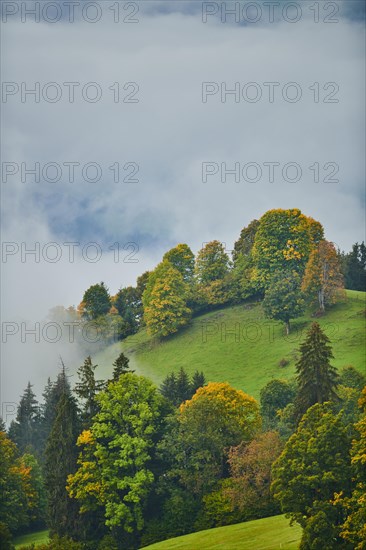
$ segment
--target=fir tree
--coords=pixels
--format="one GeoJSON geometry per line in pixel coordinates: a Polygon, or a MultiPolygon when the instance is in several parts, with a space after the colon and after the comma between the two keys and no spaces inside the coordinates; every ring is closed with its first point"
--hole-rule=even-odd
{"type": "Polygon", "coordinates": [[[125,356],[123,352],[121,352],[117,359],[114,361],[113,366],[114,367],[112,379],[113,382],[118,381],[119,377],[124,374],[129,373],[134,373],[134,371],[129,369],[129,361],[128,357],[125,356]]]}
{"type": "Polygon", "coordinates": [[[12,422],[9,431],[9,436],[17,445],[21,453],[26,451],[34,452],[38,449],[40,420],[40,412],[38,403],[30,382],[28,382],[27,386],[21,398],[18,406],[16,420],[12,422]]]}
{"type": "Polygon", "coordinates": [[[176,376],[174,372],[168,374],[167,377],[166,377],[160,387],[160,390],[161,394],[173,404],[176,405],[177,403],[177,383],[176,376]]]}
{"type": "Polygon", "coordinates": [[[66,489],[67,475],[74,473],[77,467],[77,450],[76,443],[80,427],[78,418],[76,401],[72,395],[69,386],[64,384],[61,396],[56,408],[56,414],[47,443],[45,453],[45,482],[48,499],[48,524],[51,535],[66,536],[76,536],[79,529],[79,511],[77,503],[68,496],[66,489]]]}
{"type": "Polygon", "coordinates": [[[331,366],[330,361],[333,357],[332,349],[329,344],[330,340],[321,329],[318,323],[314,322],[308,332],[305,340],[300,347],[301,356],[296,365],[298,387],[298,391],[295,404],[297,416],[299,421],[309,407],[317,403],[321,404],[332,399],[337,399],[336,388],[339,382],[339,376],[335,368],[331,366]]]}
{"type": "Polygon", "coordinates": [[[178,405],[183,402],[191,398],[192,397],[191,386],[189,378],[185,370],[184,370],[182,366],[178,373],[177,378],[176,386],[177,390],[178,405]]]}
{"type": "Polygon", "coordinates": [[[200,373],[197,369],[193,375],[191,383],[191,396],[193,396],[199,388],[205,386],[207,382],[204,373],[201,371],[200,373]]]}
{"type": "Polygon", "coordinates": [[[100,380],[96,380],[94,372],[97,366],[92,364],[91,356],[88,356],[85,360],[83,365],[78,370],[79,381],[76,385],[74,391],[79,398],[83,401],[83,406],[82,415],[85,426],[89,426],[92,419],[99,409],[96,399],[97,393],[103,389],[105,385],[104,381],[100,380]]]}

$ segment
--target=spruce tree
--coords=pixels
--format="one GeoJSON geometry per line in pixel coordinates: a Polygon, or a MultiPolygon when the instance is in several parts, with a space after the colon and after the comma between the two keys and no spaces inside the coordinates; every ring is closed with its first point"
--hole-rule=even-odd
{"type": "Polygon", "coordinates": [[[76,443],[80,426],[78,418],[76,401],[72,395],[68,384],[64,384],[62,393],[56,408],[56,415],[47,442],[45,453],[45,482],[48,499],[48,524],[51,535],[66,536],[77,536],[78,530],[80,534],[79,508],[75,500],[69,498],[66,489],[67,477],[76,471],[77,465],[77,450],[76,443]]]}
{"type": "Polygon", "coordinates": [[[12,422],[9,431],[9,435],[11,438],[17,445],[21,453],[28,451],[33,453],[38,449],[39,445],[40,412],[38,403],[35,395],[32,389],[32,385],[29,381],[18,405],[16,420],[12,422]]]}
{"type": "Polygon", "coordinates": [[[193,396],[199,388],[205,386],[207,382],[204,373],[201,371],[200,373],[197,369],[193,375],[191,383],[191,396],[193,396]]]}
{"type": "Polygon", "coordinates": [[[318,323],[314,322],[308,332],[305,340],[300,346],[301,356],[296,365],[298,389],[295,405],[298,421],[308,408],[317,403],[321,404],[332,399],[338,399],[336,392],[336,388],[339,382],[339,376],[335,368],[331,366],[330,361],[333,357],[332,349],[329,344],[330,340],[321,329],[318,323]]]}
{"type": "Polygon", "coordinates": [[[99,409],[96,399],[97,393],[103,389],[105,385],[104,381],[100,380],[96,380],[94,372],[97,366],[92,364],[91,356],[88,356],[85,360],[83,365],[78,370],[79,381],[76,385],[74,391],[79,398],[83,401],[83,407],[82,414],[84,426],[88,427],[91,423],[92,419],[99,409]]]}
{"type": "Polygon", "coordinates": [[[178,405],[183,402],[191,398],[192,397],[191,386],[190,381],[188,375],[185,370],[181,367],[177,376],[177,382],[176,382],[178,405]]]}
{"type": "Polygon", "coordinates": [[[40,424],[41,440],[40,444],[41,452],[44,453],[46,443],[51,431],[56,415],[56,411],[58,403],[62,395],[65,391],[70,392],[70,385],[67,378],[65,365],[63,363],[62,358],[61,360],[62,371],[57,376],[56,382],[52,382],[49,377],[43,393],[43,403],[41,406],[41,419],[40,424]]]}
{"type": "Polygon", "coordinates": [[[114,361],[113,365],[114,369],[113,372],[112,381],[114,382],[118,381],[119,377],[124,374],[129,373],[134,373],[134,371],[129,369],[129,361],[128,357],[125,356],[123,352],[121,352],[117,359],[114,361]]]}
{"type": "Polygon", "coordinates": [[[177,396],[177,383],[176,376],[174,372],[167,375],[160,387],[160,391],[163,396],[167,399],[174,405],[176,406],[178,401],[177,396]]]}

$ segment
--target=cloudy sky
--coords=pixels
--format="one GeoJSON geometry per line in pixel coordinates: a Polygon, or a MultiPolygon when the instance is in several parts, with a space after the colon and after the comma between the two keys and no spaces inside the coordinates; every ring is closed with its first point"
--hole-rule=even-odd
{"type": "MultiPolygon", "coordinates": [[[[364,240],[364,14],[364,2],[273,2],[271,7],[262,2],[218,2],[82,2],[71,9],[62,2],[41,2],[40,14],[30,15],[18,2],[3,2],[2,55],[2,322],[41,322],[51,307],[77,305],[87,287],[103,279],[113,293],[158,263],[165,250],[184,241],[196,252],[208,240],[219,239],[230,251],[242,228],[269,209],[297,207],[323,223],[327,238],[346,251],[354,242],[364,240]],[[237,5],[238,11],[232,16],[227,12],[237,5]],[[36,255],[24,253],[35,248],[36,255]]],[[[22,345],[20,332],[3,344],[2,369],[2,402],[15,402],[29,378],[43,386],[45,376],[55,374],[60,350],[57,345],[32,345],[30,335],[22,345]]],[[[36,2],[27,2],[26,9],[34,9],[36,2]]]]}

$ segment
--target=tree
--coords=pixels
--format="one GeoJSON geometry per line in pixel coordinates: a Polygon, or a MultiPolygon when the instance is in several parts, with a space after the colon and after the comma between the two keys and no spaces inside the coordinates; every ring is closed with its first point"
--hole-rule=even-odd
{"type": "Polygon", "coordinates": [[[25,453],[21,458],[24,470],[29,472],[29,476],[27,480],[28,508],[29,524],[32,529],[40,528],[44,526],[46,518],[47,499],[41,467],[37,459],[33,454],[25,453]]]}
{"type": "Polygon", "coordinates": [[[303,314],[305,304],[300,291],[300,276],[294,271],[292,272],[278,272],[273,276],[269,287],[266,292],[262,305],[266,317],[282,321],[285,323],[286,333],[288,335],[290,331],[290,320],[298,317],[303,314]]]}
{"type": "Polygon", "coordinates": [[[176,332],[188,322],[192,311],[187,307],[186,302],[187,288],[182,276],[167,260],[164,260],[150,277],[143,296],[144,312],[144,317],[148,331],[151,335],[161,337],[167,336],[176,332]]]}
{"type": "Polygon", "coordinates": [[[295,399],[296,392],[293,386],[287,380],[275,379],[270,381],[261,389],[260,393],[261,415],[271,424],[275,419],[278,411],[283,409],[295,399]]]}
{"type": "Polygon", "coordinates": [[[352,251],[347,254],[342,253],[341,258],[341,262],[343,266],[343,272],[345,280],[345,285],[347,289],[353,290],[366,291],[366,247],[363,241],[361,244],[357,243],[352,246],[352,251]]]}
{"type": "Polygon", "coordinates": [[[277,432],[272,431],[260,434],[249,443],[242,443],[235,447],[231,448],[228,457],[228,461],[230,468],[230,476],[224,492],[229,498],[233,507],[238,508],[246,513],[246,519],[254,519],[271,515],[275,515],[278,511],[278,505],[275,504],[270,494],[271,470],[272,465],[279,456],[283,449],[283,445],[277,432]]]}
{"type": "Polygon", "coordinates": [[[177,392],[177,382],[175,373],[171,371],[166,377],[160,387],[159,390],[164,397],[171,402],[174,406],[178,406],[181,402],[178,397],[177,392]]]}
{"type": "Polygon", "coordinates": [[[75,386],[74,392],[83,403],[82,416],[85,428],[89,426],[94,416],[98,410],[98,406],[96,398],[97,394],[103,389],[105,382],[101,380],[96,380],[94,372],[98,365],[93,365],[90,355],[84,360],[84,364],[77,371],[79,379],[75,386]]]}
{"type": "Polygon", "coordinates": [[[259,221],[255,219],[250,222],[248,226],[243,228],[241,231],[239,239],[234,243],[233,260],[235,264],[240,255],[245,256],[249,256],[251,253],[254,244],[255,236],[259,226],[259,221]]]}
{"type": "Polygon", "coordinates": [[[82,316],[89,320],[93,320],[101,316],[106,314],[110,311],[111,307],[111,301],[108,290],[103,281],[102,283],[93,285],[86,290],[83,296],[82,305],[82,316]]]}
{"type": "Polygon", "coordinates": [[[150,381],[143,377],[128,373],[108,385],[107,389],[98,395],[100,410],[95,417],[92,426],[81,434],[77,444],[82,448],[78,459],[78,471],[68,478],[68,491],[71,497],[81,502],[81,513],[101,507],[105,515],[105,523],[111,529],[120,529],[128,533],[137,533],[142,530],[144,523],[144,507],[154,479],[154,475],[150,465],[155,442],[162,425],[164,413],[164,400],[150,381]]]}
{"type": "Polygon", "coordinates": [[[75,472],[76,468],[77,452],[76,443],[80,426],[77,411],[76,401],[71,394],[69,387],[65,384],[56,409],[56,415],[47,442],[45,453],[45,482],[48,499],[48,524],[51,533],[60,536],[77,536],[80,531],[79,511],[77,502],[70,499],[66,491],[67,476],[75,472]]]}
{"type": "Polygon", "coordinates": [[[194,255],[190,248],[187,244],[179,244],[167,252],[163,255],[163,260],[168,260],[173,266],[176,269],[180,272],[183,278],[184,282],[191,283],[193,279],[194,271],[194,266],[195,262],[194,255]]]}
{"type": "Polygon", "coordinates": [[[366,384],[366,376],[365,376],[354,368],[352,365],[347,365],[341,369],[340,374],[339,380],[339,384],[349,388],[352,388],[361,391],[366,384]]]}
{"type": "Polygon", "coordinates": [[[323,229],[320,223],[302,214],[299,209],[274,209],[266,212],[259,220],[259,226],[256,232],[252,253],[255,270],[254,277],[259,288],[265,289],[271,281],[273,274],[277,271],[283,271],[296,272],[302,276],[311,251],[323,236],[323,229]]]}
{"type": "Polygon", "coordinates": [[[341,413],[335,416],[330,403],[322,404],[317,403],[310,408],[302,419],[296,432],[288,440],[282,453],[273,466],[272,471],[273,481],[271,487],[274,498],[280,503],[282,511],[288,514],[304,528],[303,540],[300,548],[332,550],[341,547],[340,528],[343,519],[339,507],[335,508],[331,503],[335,493],[341,491],[349,492],[351,475],[350,446],[351,442],[341,418],[341,413]]]}
{"type": "Polygon", "coordinates": [[[190,380],[188,375],[185,370],[181,367],[176,378],[176,387],[177,399],[179,400],[179,404],[191,398],[192,397],[191,386],[190,380]]]}
{"type": "Polygon", "coordinates": [[[182,366],[177,375],[173,372],[167,375],[160,387],[160,391],[162,395],[176,407],[186,400],[191,399],[198,389],[206,384],[206,380],[203,372],[194,371],[195,372],[191,380],[182,366]]]}
{"type": "Polygon", "coordinates": [[[345,511],[346,517],[340,534],[343,539],[350,543],[352,549],[359,550],[365,550],[366,546],[366,501],[365,497],[366,491],[366,455],[365,451],[366,447],[366,385],[359,401],[359,406],[362,411],[362,417],[355,427],[357,431],[357,436],[352,442],[351,454],[352,474],[352,492],[350,497],[342,492],[335,495],[334,504],[340,504],[345,511]]]}
{"type": "Polygon", "coordinates": [[[333,356],[329,338],[321,329],[318,323],[314,322],[307,333],[305,340],[300,346],[300,357],[296,365],[298,387],[298,391],[295,402],[298,419],[307,411],[307,409],[316,403],[323,403],[332,399],[337,400],[336,388],[339,383],[339,376],[336,369],[329,363],[333,356]]]}
{"type": "Polygon", "coordinates": [[[30,474],[30,470],[25,467],[20,458],[18,450],[14,442],[9,439],[4,431],[0,431],[0,492],[1,496],[0,501],[1,535],[4,539],[9,538],[9,533],[15,533],[21,528],[29,525],[27,490],[30,474]]]}
{"type": "Polygon", "coordinates": [[[160,451],[166,462],[170,465],[168,477],[172,479],[177,479],[182,486],[196,495],[203,495],[211,491],[226,472],[226,460],[229,447],[238,444],[242,441],[250,441],[260,429],[261,422],[258,405],[255,399],[241,391],[236,390],[226,383],[210,383],[198,390],[192,398],[181,405],[176,419],[172,419],[172,424],[160,446],[160,451]]]}
{"type": "Polygon", "coordinates": [[[204,374],[202,371],[200,372],[196,370],[193,375],[191,383],[191,397],[195,394],[198,389],[206,385],[207,382],[204,374]]]}
{"type": "Polygon", "coordinates": [[[317,247],[311,252],[309,260],[306,267],[302,284],[302,290],[312,301],[316,295],[318,301],[320,310],[324,312],[325,306],[335,303],[344,287],[343,277],[340,264],[335,247],[332,243],[325,240],[321,240],[317,247]]]}
{"type": "Polygon", "coordinates": [[[39,449],[39,435],[40,413],[39,406],[35,395],[32,389],[33,387],[29,381],[18,406],[16,420],[12,424],[9,431],[9,434],[11,438],[17,445],[21,453],[25,452],[27,450],[33,452],[39,449]]]}
{"type": "Polygon", "coordinates": [[[219,241],[215,240],[206,244],[198,253],[196,258],[195,271],[198,282],[205,285],[224,278],[229,269],[229,258],[225,251],[224,246],[219,241]]]}
{"type": "Polygon", "coordinates": [[[125,324],[124,330],[122,336],[123,338],[128,336],[128,335],[136,333],[139,327],[141,318],[143,312],[142,310],[141,297],[137,289],[131,286],[119,290],[113,302],[118,312],[125,324]]]}
{"type": "Polygon", "coordinates": [[[114,369],[113,372],[112,381],[115,382],[123,375],[129,373],[134,373],[133,369],[132,372],[129,367],[129,361],[128,357],[125,356],[123,352],[120,353],[120,354],[114,362],[113,365],[114,369]]]}

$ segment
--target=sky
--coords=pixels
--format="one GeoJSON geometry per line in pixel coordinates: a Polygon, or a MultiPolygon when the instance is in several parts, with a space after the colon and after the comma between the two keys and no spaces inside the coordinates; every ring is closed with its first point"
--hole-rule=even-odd
{"type": "Polygon", "coordinates": [[[2,2],[2,182],[2,345],[1,392],[4,416],[9,416],[29,379],[39,394],[48,377],[57,374],[60,353],[76,369],[82,353],[75,345],[48,342],[21,331],[44,322],[51,307],[77,305],[88,286],[104,280],[112,294],[158,263],[165,251],[183,241],[195,252],[206,242],[217,238],[230,251],[242,228],[271,208],[298,208],[324,225],[326,238],[345,251],[364,239],[365,146],[364,97],[364,3],[356,1],[320,2],[200,2],[196,1],[80,2],[71,7],[62,1],[40,2],[39,13],[33,14],[37,2],[2,2]]]}

